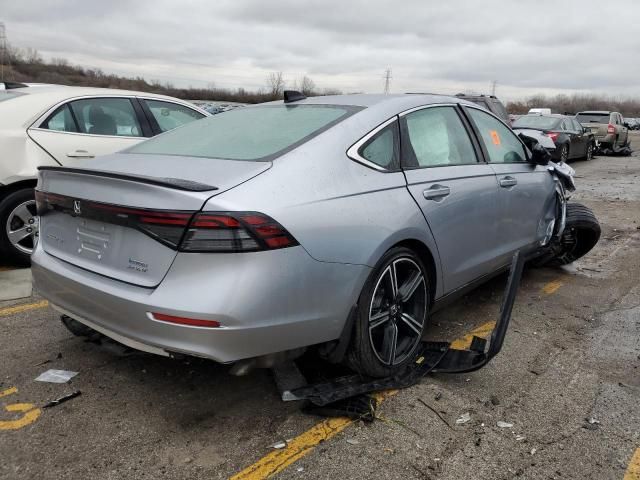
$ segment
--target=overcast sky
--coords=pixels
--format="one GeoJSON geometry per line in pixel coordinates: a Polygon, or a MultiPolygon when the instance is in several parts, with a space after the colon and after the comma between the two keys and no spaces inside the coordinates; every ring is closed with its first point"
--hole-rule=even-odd
{"type": "Polygon", "coordinates": [[[219,87],[256,89],[264,86],[268,71],[282,71],[288,83],[306,74],[320,87],[375,93],[383,91],[385,68],[392,68],[391,92],[424,91],[446,93],[465,91],[489,92],[493,79],[497,81],[496,93],[507,101],[536,93],[570,93],[574,91],[594,91],[615,95],[640,96],[640,0],[556,0],[552,1],[478,0],[397,0],[389,1],[227,0],[203,1],[167,0],[70,0],[64,1],[0,0],[0,21],[4,22],[11,45],[38,49],[45,58],[64,57],[73,63],[114,73],[173,83],[177,86],[203,87],[212,83],[219,87]]]}

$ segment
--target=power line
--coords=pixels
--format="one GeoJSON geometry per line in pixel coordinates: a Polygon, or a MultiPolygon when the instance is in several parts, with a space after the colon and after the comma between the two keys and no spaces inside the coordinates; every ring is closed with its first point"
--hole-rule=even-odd
{"type": "Polygon", "coordinates": [[[385,71],[384,77],[385,81],[384,88],[384,94],[389,94],[390,92],[390,81],[392,77],[391,72],[393,71],[389,68],[388,67],[385,71]]]}

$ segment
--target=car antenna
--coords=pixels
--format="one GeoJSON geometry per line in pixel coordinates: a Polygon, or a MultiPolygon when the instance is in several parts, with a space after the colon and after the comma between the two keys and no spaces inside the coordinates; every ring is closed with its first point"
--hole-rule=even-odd
{"type": "Polygon", "coordinates": [[[298,91],[292,90],[285,90],[284,93],[284,103],[289,103],[306,99],[307,97],[302,93],[298,91]]]}

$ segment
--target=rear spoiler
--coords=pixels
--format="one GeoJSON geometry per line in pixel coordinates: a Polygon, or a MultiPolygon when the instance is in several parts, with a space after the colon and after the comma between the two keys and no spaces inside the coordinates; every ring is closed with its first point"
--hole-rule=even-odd
{"type": "Polygon", "coordinates": [[[205,184],[189,180],[167,177],[154,177],[150,176],[126,174],[118,172],[84,169],[68,167],[48,166],[42,166],[37,168],[40,171],[50,171],[111,178],[159,186],[179,190],[198,192],[218,190],[218,187],[205,184]]]}

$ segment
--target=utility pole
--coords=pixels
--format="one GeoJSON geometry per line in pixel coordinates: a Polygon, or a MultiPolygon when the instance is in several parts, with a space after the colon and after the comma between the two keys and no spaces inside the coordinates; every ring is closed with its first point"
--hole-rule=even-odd
{"type": "Polygon", "coordinates": [[[384,88],[384,94],[389,94],[390,92],[390,81],[392,77],[391,72],[392,72],[390,68],[386,68],[384,76],[385,81],[384,88]]]}
{"type": "Polygon", "coordinates": [[[497,81],[495,80],[492,81],[491,94],[493,96],[495,96],[496,89],[497,83],[497,81]]]}
{"type": "Polygon", "coordinates": [[[4,23],[0,22],[0,82],[4,82],[4,69],[5,57],[9,57],[7,50],[6,32],[4,23]]]}

